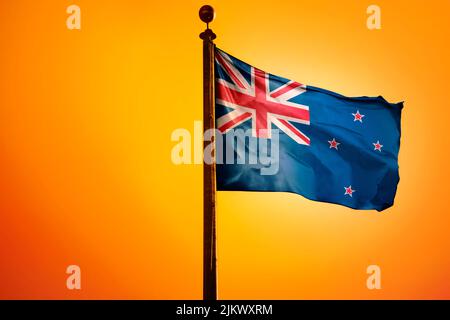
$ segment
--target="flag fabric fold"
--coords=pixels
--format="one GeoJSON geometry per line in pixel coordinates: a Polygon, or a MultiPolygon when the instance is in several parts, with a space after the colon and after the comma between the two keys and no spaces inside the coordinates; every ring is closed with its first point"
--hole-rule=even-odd
{"type": "Polygon", "coordinates": [[[263,142],[270,146],[278,143],[278,149],[271,165],[277,168],[268,174],[262,174],[261,168],[268,167],[268,163],[236,161],[239,151],[234,149],[233,163],[217,163],[216,175],[218,191],[247,191],[292,192],[312,200],[338,204],[357,209],[373,209],[381,211],[393,205],[399,179],[398,166],[398,156],[400,144],[402,103],[390,103],[381,97],[348,97],[326,90],[306,85],[264,72],[216,48],[215,57],[216,91],[216,128],[222,134],[223,150],[228,150],[241,142],[249,158],[253,151],[251,146],[263,142]],[[235,135],[238,130],[251,133],[246,136],[235,135]],[[235,134],[230,139],[226,139],[229,134],[235,134]]]}

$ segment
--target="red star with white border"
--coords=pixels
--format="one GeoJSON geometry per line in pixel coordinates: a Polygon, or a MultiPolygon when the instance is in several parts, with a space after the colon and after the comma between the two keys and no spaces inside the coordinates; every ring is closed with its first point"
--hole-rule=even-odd
{"type": "Polygon", "coordinates": [[[384,146],[378,141],[375,143],[373,143],[374,147],[374,151],[378,151],[381,152],[381,148],[384,146]]]}
{"type": "Polygon", "coordinates": [[[330,148],[336,148],[334,149],[338,150],[338,145],[339,145],[341,144],[334,139],[336,138],[333,138],[333,140],[327,142],[330,144],[330,148]]]}
{"type": "Polygon", "coordinates": [[[364,122],[362,120],[362,118],[366,116],[362,114],[361,115],[358,109],[356,113],[352,113],[352,114],[354,117],[354,122],[357,121],[362,122],[360,123],[364,122]]]}
{"type": "Polygon", "coordinates": [[[352,188],[351,184],[349,187],[344,187],[345,191],[345,194],[343,195],[350,195],[348,196],[352,197],[352,194],[357,191],[353,189],[352,188]]]}

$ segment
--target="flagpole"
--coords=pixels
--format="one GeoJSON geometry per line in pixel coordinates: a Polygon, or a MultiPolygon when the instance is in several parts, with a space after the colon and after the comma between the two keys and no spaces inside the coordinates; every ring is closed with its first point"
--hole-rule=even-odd
{"type": "MultiPolygon", "coordinates": [[[[216,189],[215,160],[210,164],[203,162],[203,173],[204,201],[203,207],[204,221],[203,248],[203,300],[217,300],[217,264],[216,241],[216,212],[215,208],[216,198],[216,189]]],[[[200,7],[199,13],[200,19],[206,23],[206,30],[199,35],[203,42],[203,126],[204,132],[215,127],[215,117],[214,113],[215,103],[215,95],[214,56],[214,50],[215,46],[213,42],[216,36],[209,27],[209,23],[213,21],[215,14],[214,9],[208,5],[200,7]]],[[[208,145],[208,141],[204,141],[204,148],[208,145]]]]}

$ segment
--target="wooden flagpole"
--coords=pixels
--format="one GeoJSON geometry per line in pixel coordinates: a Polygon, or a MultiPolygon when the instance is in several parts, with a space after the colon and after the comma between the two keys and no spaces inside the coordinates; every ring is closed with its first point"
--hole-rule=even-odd
{"type": "MultiPolygon", "coordinates": [[[[203,173],[204,203],[203,208],[204,214],[203,257],[203,300],[217,300],[217,267],[216,244],[216,212],[215,208],[216,198],[216,191],[215,158],[209,165],[203,161],[203,173]]],[[[215,14],[214,10],[210,5],[206,5],[200,8],[199,15],[201,20],[206,23],[206,30],[199,35],[203,42],[203,126],[204,132],[215,127],[215,115],[214,111],[215,105],[215,93],[214,56],[215,46],[213,42],[216,36],[209,27],[209,23],[213,21],[215,14]]],[[[204,148],[208,145],[208,141],[204,141],[204,148]]]]}

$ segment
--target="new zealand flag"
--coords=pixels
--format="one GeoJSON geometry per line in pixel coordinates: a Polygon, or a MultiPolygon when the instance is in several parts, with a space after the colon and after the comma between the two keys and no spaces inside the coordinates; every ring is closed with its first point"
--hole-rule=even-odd
{"type": "Polygon", "coordinates": [[[306,85],[264,72],[239,60],[216,48],[215,57],[216,91],[216,128],[220,131],[225,151],[234,150],[226,155],[227,161],[218,161],[216,174],[218,191],[249,191],[292,192],[313,200],[339,204],[357,209],[374,209],[381,211],[393,205],[399,179],[398,168],[398,158],[401,128],[400,124],[402,103],[393,104],[380,97],[347,97],[322,89],[306,85]],[[270,151],[265,156],[272,161],[251,161],[252,155],[261,154],[261,149],[255,153],[251,146],[262,146],[261,141],[270,151]],[[242,161],[242,153],[235,148],[242,145],[249,161],[242,161]],[[249,135],[240,135],[235,132],[249,132],[249,135]],[[275,169],[269,170],[269,165],[275,169]]]}

